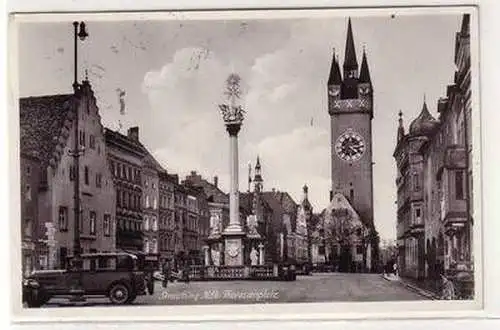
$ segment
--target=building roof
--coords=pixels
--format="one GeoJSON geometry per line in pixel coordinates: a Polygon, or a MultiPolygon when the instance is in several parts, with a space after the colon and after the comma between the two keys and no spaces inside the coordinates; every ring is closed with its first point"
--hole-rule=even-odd
{"type": "Polygon", "coordinates": [[[185,178],[184,183],[193,186],[198,186],[202,188],[209,202],[213,202],[217,203],[228,204],[229,202],[229,196],[225,193],[217,186],[207,181],[194,171],[192,171],[190,175],[185,178]]]}
{"type": "Polygon", "coordinates": [[[434,128],[438,125],[438,121],[429,113],[426,102],[424,101],[422,110],[418,117],[410,124],[409,134],[413,136],[422,136],[431,134],[434,130],[434,128]]]}
{"type": "Polygon", "coordinates": [[[146,151],[142,144],[138,141],[132,138],[117,131],[114,131],[108,128],[105,128],[105,137],[106,145],[109,146],[113,145],[125,151],[133,154],[141,159],[145,156],[146,151]]]}
{"type": "Polygon", "coordinates": [[[291,230],[295,231],[296,226],[297,214],[297,210],[298,206],[295,202],[287,192],[272,191],[270,192],[263,192],[262,196],[264,200],[269,206],[276,215],[275,220],[276,222],[279,218],[279,223],[273,224],[276,226],[282,226],[283,214],[287,214],[290,216],[290,220],[291,230]]]}
{"type": "Polygon", "coordinates": [[[75,98],[73,94],[64,94],[60,95],[53,95],[34,97],[21,98],[19,101],[20,109],[20,145],[21,153],[39,158],[43,166],[47,166],[59,142],[60,135],[65,122],[72,110],[75,98]]]}

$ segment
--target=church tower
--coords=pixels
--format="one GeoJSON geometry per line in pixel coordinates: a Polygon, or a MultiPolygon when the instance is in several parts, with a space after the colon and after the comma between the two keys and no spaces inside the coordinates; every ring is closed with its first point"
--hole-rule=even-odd
{"type": "Polygon", "coordinates": [[[373,92],[367,57],[365,50],[363,52],[360,71],[358,68],[351,20],[349,17],[343,67],[343,73],[341,73],[338,60],[334,51],[328,83],[328,110],[331,120],[331,154],[332,166],[331,170],[332,186],[331,197],[336,193],[342,193],[358,213],[363,223],[370,228],[374,228],[373,219],[372,127],[373,111],[373,92]]]}

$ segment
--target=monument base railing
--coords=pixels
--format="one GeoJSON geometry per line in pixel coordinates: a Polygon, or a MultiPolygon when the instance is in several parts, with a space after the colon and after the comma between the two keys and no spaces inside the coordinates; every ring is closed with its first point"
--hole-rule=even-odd
{"type": "Polygon", "coordinates": [[[292,267],[275,264],[269,265],[237,266],[230,266],[226,265],[220,266],[190,266],[189,281],[213,281],[236,280],[263,280],[286,281],[294,281],[296,277],[295,269],[292,267]]]}

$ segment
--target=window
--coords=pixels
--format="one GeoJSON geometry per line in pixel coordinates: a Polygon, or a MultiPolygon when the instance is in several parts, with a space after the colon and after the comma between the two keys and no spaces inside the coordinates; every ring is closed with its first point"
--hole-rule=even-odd
{"type": "Polygon", "coordinates": [[[461,200],[464,199],[464,184],[463,171],[457,171],[455,174],[455,186],[456,198],[457,200],[461,200]]]}
{"type": "Polygon", "coordinates": [[[79,138],[80,142],[79,140],[81,146],[85,146],[86,145],[85,142],[85,133],[84,131],[80,131],[79,134],[79,138]]]}
{"type": "Polygon", "coordinates": [[[144,182],[144,185],[147,189],[148,185],[148,181],[146,179],[144,182]]]}
{"type": "Polygon", "coordinates": [[[28,164],[25,169],[26,175],[27,176],[29,177],[31,174],[31,168],[28,164]]]}
{"type": "Polygon", "coordinates": [[[156,197],[153,197],[153,209],[157,209],[157,201],[156,197]]]}
{"type": "Polygon", "coordinates": [[[149,253],[149,241],[146,237],[144,240],[144,251],[145,253],[149,253]]]}
{"type": "Polygon", "coordinates": [[[89,146],[91,149],[95,149],[95,137],[94,135],[90,135],[89,140],[89,146]]]}
{"type": "Polygon", "coordinates": [[[363,254],[363,246],[361,245],[357,245],[356,248],[356,253],[359,254],[363,254]]]}
{"type": "Polygon", "coordinates": [[[415,211],[415,222],[418,224],[420,224],[421,220],[421,210],[420,208],[416,208],[415,211]]]}
{"type": "Polygon", "coordinates": [[[103,223],[103,227],[104,235],[106,236],[110,236],[111,230],[111,218],[110,214],[104,214],[103,223]]]}
{"type": "Polygon", "coordinates": [[[31,201],[32,197],[32,192],[31,187],[28,183],[26,186],[25,197],[25,198],[27,201],[31,201]]]}
{"type": "Polygon", "coordinates": [[[86,185],[89,185],[89,170],[88,166],[85,166],[84,169],[84,181],[86,185]]]}
{"type": "Polygon", "coordinates": [[[29,238],[32,236],[33,229],[32,225],[33,223],[31,219],[25,219],[24,224],[24,237],[29,238]]]}
{"type": "Polygon", "coordinates": [[[149,200],[149,196],[146,196],[145,203],[145,208],[149,208],[150,206],[149,200]]]}
{"type": "Polygon", "coordinates": [[[104,258],[99,258],[98,261],[98,268],[101,269],[106,269],[110,266],[108,266],[109,262],[110,259],[104,258]]]}
{"type": "Polygon", "coordinates": [[[154,231],[158,231],[158,227],[157,218],[153,216],[152,219],[152,230],[154,231]]]}
{"type": "Polygon", "coordinates": [[[130,166],[128,169],[128,180],[133,181],[132,170],[132,169],[130,166]]]}
{"type": "Polygon", "coordinates": [[[75,178],[75,172],[74,167],[75,166],[71,165],[69,167],[69,177],[70,181],[73,181],[75,178]]]}
{"type": "Polygon", "coordinates": [[[96,187],[100,188],[101,186],[102,188],[102,175],[101,173],[97,173],[96,176],[96,187]]]}
{"type": "Polygon", "coordinates": [[[95,235],[96,233],[96,212],[94,211],[90,211],[90,219],[89,223],[90,229],[90,235],[95,235]]]}
{"type": "Polygon", "coordinates": [[[152,242],[152,253],[157,253],[158,251],[157,239],[153,239],[152,242]]]}
{"type": "Polygon", "coordinates": [[[59,223],[59,230],[62,231],[67,231],[68,229],[68,211],[67,207],[59,207],[59,219],[58,217],[59,223]]]}
{"type": "Polygon", "coordinates": [[[65,247],[60,247],[59,250],[59,262],[61,270],[66,268],[67,252],[67,248],[65,247]]]}
{"type": "Polygon", "coordinates": [[[350,202],[353,203],[354,199],[354,189],[350,189],[350,202]]]}
{"type": "Polygon", "coordinates": [[[420,179],[418,174],[413,174],[413,190],[415,191],[419,191],[420,189],[420,179]]]}
{"type": "Polygon", "coordinates": [[[121,207],[121,191],[119,190],[118,189],[116,194],[117,200],[117,206],[120,207],[121,207]]]}
{"type": "Polygon", "coordinates": [[[155,183],[152,183],[152,188],[155,189],[156,187],[155,183]]]}
{"type": "Polygon", "coordinates": [[[102,154],[101,153],[101,151],[100,144],[97,144],[97,147],[98,155],[102,154]]]}
{"type": "Polygon", "coordinates": [[[144,218],[144,230],[147,231],[149,230],[149,218],[150,217],[146,216],[144,218]]]}

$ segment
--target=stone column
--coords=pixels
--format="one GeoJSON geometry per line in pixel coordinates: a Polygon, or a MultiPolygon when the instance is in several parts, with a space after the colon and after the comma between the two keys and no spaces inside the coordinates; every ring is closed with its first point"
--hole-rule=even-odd
{"type": "Polygon", "coordinates": [[[261,242],[258,246],[259,250],[259,265],[264,265],[264,246],[261,242]]]}
{"type": "Polygon", "coordinates": [[[239,124],[236,129],[234,124],[231,130],[227,127],[230,135],[229,141],[230,139],[230,191],[229,195],[230,199],[229,201],[230,207],[230,218],[229,225],[227,229],[229,231],[241,231],[241,226],[239,216],[239,194],[238,187],[239,183],[238,146],[238,140],[237,133],[239,130],[239,124]]]}

